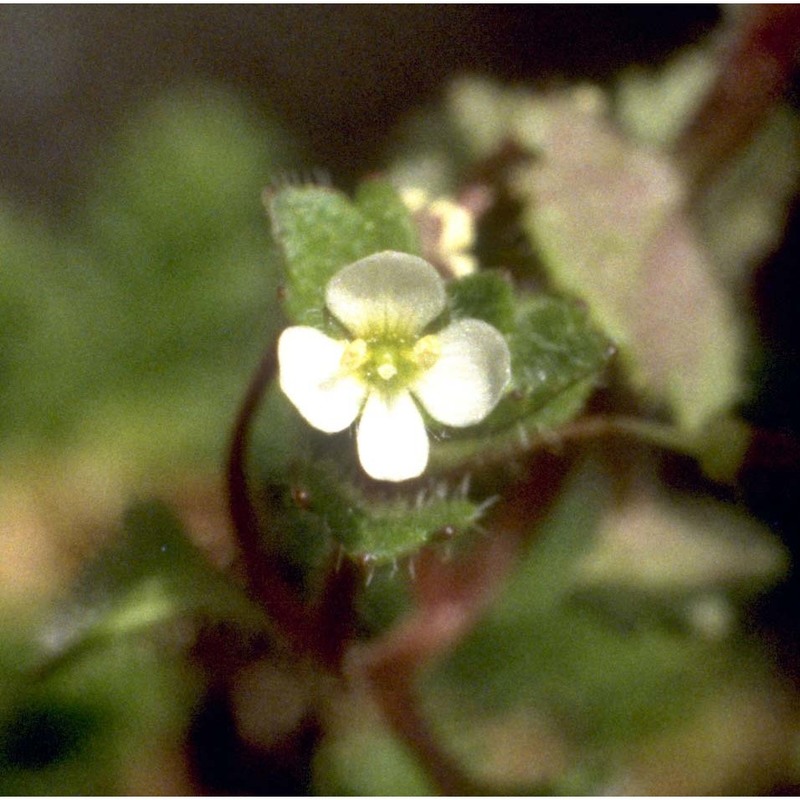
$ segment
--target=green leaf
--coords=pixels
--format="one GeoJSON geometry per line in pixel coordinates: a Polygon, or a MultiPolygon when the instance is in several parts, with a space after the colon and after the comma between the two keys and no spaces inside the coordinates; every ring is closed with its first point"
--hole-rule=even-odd
{"type": "Polygon", "coordinates": [[[789,107],[779,107],[766,120],[745,149],[729,168],[725,170],[703,196],[698,209],[698,226],[715,268],[735,293],[745,293],[752,271],[777,248],[785,231],[790,204],[796,195],[800,171],[800,115],[789,107]]]}
{"type": "Polygon", "coordinates": [[[290,474],[290,481],[278,489],[279,497],[272,502],[280,520],[275,532],[280,549],[298,566],[308,571],[321,564],[332,545],[340,546],[348,555],[376,566],[393,565],[400,559],[413,554],[439,535],[447,538],[471,530],[480,516],[481,507],[466,497],[462,486],[449,488],[443,484],[427,491],[422,489],[413,498],[377,499],[363,494],[343,477],[341,464],[315,459],[296,462],[290,474]]]}
{"type": "Polygon", "coordinates": [[[594,545],[581,564],[579,583],[586,586],[608,585],[635,588],[654,593],[662,593],[733,590],[754,592],[772,584],[784,574],[788,564],[787,555],[776,538],[741,510],[716,500],[668,494],[656,487],[647,487],[631,493],[615,508],[604,514],[594,545]]]}
{"type": "MultiPolygon", "coordinates": [[[[614,349],[609,340],[594,327],[583,308],[570,301],[542,295],[520,301],[520,308],[511,328],[506,325],[505,330],[512,358],[512,383],[506,396],[480,427],[462,432],[448,430],[445,438],[435,444],[432,451],[432,464],[436,467],[447,467],[473,455],[486,457],[499,454],[511,454],[527,446],[529,438],[563,424],[576,416],[595,387],[614,349]]],[[[477,299],[471,307],[471,289],[481,287],[482,277],[466,283],[467,291],[456,289],[455,304],[482,313],[477,299]]],[[[502,325],[507,312],[505,292],[497,291],[495,298],[489,291],[490,315],[502,325]]],[[[485,283],[498,291],[498,277],[490,274],[485,283]]]]}
{"type": "MultiPolygon", "coordinates": [[[[533,545],[497,602],[475,630],[428,678],[423,692],[435,726],[472,771],[483,770],[507,725],[548,732],[559,752],[573,752],[576,745],[602,752],[607,760],[610,750],[685,721],[703,698],[713,698],[720,685],[736,679],[748,680],[754,670],[765,669],[765,659],[746,645],[744,636],[707,636],[703,630],[665,625],[662,617],[638,614],[635,620],[611,617],[584,595],[578,603],[574,590],[582,584],[586,560],[592,558],[605,520],[616,513],[615,479],[610,468],[592,458],[581,466],[538,531],[533,545]]],[[[659,533],[628,526],[619,538],[629,543],[629,565],[646,562],[636,537],[648,540],[651,548],[665,549],[659,533]]],[[[697,546],[702,550],[705,533],[702,520],[696,520],[697,546]]],[[[688,550],[681,554],[685,569],[692,569],[692,554],[688,550]]],[[[532,771],[536,769],[536,749],[530,753],[532,771]]]]}
{"type": "Polygon", "coordinates": [[[359,629],[371,638],[390,630],[404,615],[409,613],[413,606],[413,582],[408,579],[409,571],[396,569],[394,564],[389,568],[377,568],[367,574],[368,579],[358,596],[356,605],[359,629]]]}
{"type": "Polygon", "coordinates": [[[467,77],[452,82],[447,99],[447,107],[455,128],[468,149],[473,161],[486,159],[498,153],[510,142],[521,143],[519,131],[535,122],[541,106],[536,95],[520,88],[507,86],[483,77],[467,77]]]}
{"type": "Polygon", "coordinates": [[[325,304],[324,299],[327,283],[339,269],[359,259],[380,251],[391,250],[418,254],[419,246],[410,216],[396,192],[387,184],[375,181],[362,185],[352,203],[345,195],[330,189],[318,187],[285,187],[267,196],[266,202],[275,238],[283,252],[286,271],[286,309],[291,320],[298,323],[322,326],[325,304]]]}
{"type": "Polygon", "coordinates": [[[529,132],[542,156],[515,176],[515,192],[527,206],[522,222],[556,287],[587,302],[594,320],[618,343],[622,362],[634,386],[650,401],[668,406],[680,428],[696,431],[709,419],[729,410],[742,396],[741,361],[744,340],[738,318],[682,207],[685,188],[679,173],[666,157],[628,142],[610,126],[599,110],[568,96],[554,95],[545,103],[547,124],[529,132]]]}
{"type": "Polygon", "coordinates": [[[74,245],[61,243],[54,231],[7,206],[0,205],[0,251],[2,255],[0,274],[0,376],[3,398],[0,408],[0,428],[3,450],[18,442],[25,446],[38,439],[49,443],[63,436],[76,419],[76,401],[85,399],[87,386],[94,385],[96,377],[87,366],[95,349],[95,343],[86,331],[86,319],[90,319],[97,296],[92,285],[82,291],[81,281],[75,281],[72,262],[76,255],[74,245]]]}
{"type": "Polygon", "coordinates": [[[658,70],[647,70],[638,66],[627,69],[621,74],[616,88],[615,109],[617,119],[627,132],[638,141],[667,149],[673,146],[696,112],[717,74],[718,68],[710,48],[696,47],[684,50],[658,70]]]}
{"type": "Polygon", "coordinates": [[[313,781],[315,794],[330,796],[431,796],[435,788],[412,751],[392,731],[376,708],[362,695],[351,695],[347,700],[347,711],[336,716],[332,729],[328,732],[314,756],[313,769],[313,781]]]}
{"type": "Polygon", "coordinates": [[[86,706],[59,702],[45,703],[38,699],[17,707],[0,734],[0,772],[12,768],[37,770],[75,757],[86,745],[86,741],[95,734],[99,725],[98,714],[86,706]]]}
{"type": "Polygon", "coordinates": [[[216,468],[232,412],[270,330],[277,324],[278,252],[272,252],[259,197],[265,182],[296,160],[280,127],[257,116],[239,97],[219,87],[205,85],[161,93],[120,123],[87,174],[86,202],[71,204],[71,217],[59,226],[47,226],[0,203],[0,251],[4,252],[0,287],[0,373],[5,392],[0,417],[4,453],[13,447],[73,446],[108,461],[108,452],[125,452],[124,471],[133,478],[151,469],[216,468]]]}
{"type": "Polygon", "coordinates": [[[503,426],[524,417],[527,425],[536,425],[535,414],[554,404],[558,405],[562,395],[571,388],[590,379],[597,379],[615,350],[608,339],[593,326],[584,309],[572,302],[545,296],[539,296],[529,300],[518,317],[515,331],[508,337],[512,358],[512,396],[507,398],[494,413],[489,423],[493,427],[503,426]]]}
{"type": "MultiPolygon", "coordinates": [[[[498,152],[509,141],[537,156],[527,167],[520,167],[509,181],[514,194],[524,205],[521,222],[557,288],[586,301],[595,320],[619,346],[622,363],[635,387],[650,401],[669,406],[682,429],[699,431],[706,421],[728,411],[742,396],[740,365],[743,337],[735,312],[691,226],[681,212],[684,187],[667,157],[628,141],[607,123],[607,98],[598,88],[584,87],[568,92],[539,95],[473,78],[455,82],[448,100],[449,113],[478,158],[498,152]]],[[[631,96],[646,93],[649,106],[680,108],[677,117],[684,121],[713,67],[703,56],[679,62],[671,73],[652,83],[629,78],[623,85],[623,116],[641,134],[642,118],[631,111],[631,96]]],[[[751,220],[738,226],[746,243],[739,248],[719,225],[712,231],[714,248],[729,261],[746,258],[753,242],[774,241],[774,226],[765,218],[762,225],[751,220]]],[[[741,214],[775,215],[776,203],[753,203],[748,199],[767,192],[764,180],[754,182],[752,190],[734,192],[741,214]]],[[[660,141],[674,137],[678,128],[648,116],[649,135],[660,141]]],[[[776,136],[775,152],[789,152],[793,133],[776,136]]],[[[759,164],[750,171],[764,173],[764,147],[759,164]]],[[[734,207],[729,191],[719,202],[734,207]]],[[[710,210],[711,223],[720,218],[710,210]]],[[[781,163],[777,155],[769,163],[781,163]]]]}
{"type": "Polygon", "coordinates": [[[84,276],[76,295],[91,293],[92,305],[80,321],[91,333],[84,351],[91,366],[90,396],[80,399],[91,409],[80,437],[123,443],[131,461],[173,466],[181,458],[195,469],[200,458],[217,463],[232,410],[269,333],[278,320],[276,297],[279,259],[264,224],[260,195],[266,181],[295,159],[285,135],[270,120],[261,120],[236,96],[215,86],[167,91],[138,109],[104,149],[87,204],[77,215],[76,235],[84,250],[72,266],[73,275],[84,276]]]}
{"type": "Polygon", "coordinates": [[[512,285],[500,272],[488,270],[474,273],[458,280],[448,281],[447,287],[452,318],[474,318],[486,321],[504,334],[511,333],[514,329],[515,306],[512,285]]]}
{"type": "Polygon", "coordinates": [[[403,501],[371,509],[371,513],[362,520],[357,530],[357,537],[347,547],[348,551],[356,553],[376,564],[391,563],[400,558],[414,553],[438,535],[449,537],[457,533],[463,533],[473,528],[480,516],[480,507],[457,492],[449,497],[442,493],[427,497],[421,494],[413,504],[403,501]]]}
{"type": "MultiPolygon", "coordinates": [[[[716,271],[730,283],[735,291],[741,292],[753,268],[777,246],[785,226],[788,206],[795,193],[800,172],[800,118],[790,107],[778,107],[753,134],[752,140],[703,194],[697,208],[698,226],[716,271]]],[[[633,67],[622,74],[616,92],[615,117],[635,140],[667,150],[671,148],[692,118],[716,76],[719,66],[710,47],[696,47],[684,51],[657,71],[633,67]]]]}
{"type": "Polygon", "coordinates": [[[267,389],[253,431],[251,448],[253,452],[252,459],[257,468],[257,474],[262,475],[267,482],[277,485],[289,480],[294,464],[304,458],[312,458],[314,444],[323,444],[327,435],[319,433],[305,421],[280,388],[277,381],[273,381],[267,389]]]}
{"type": "Polygon", "coordinates": [[[177,630],[164,624],[193,613],[237,622],[246,630],[262,625],[263,619],[238,588],[218,574],[186,538],[176,518],[161,503],[137,503],[126,514],[124,532],[89,565],[68,598],[60,601],[50,613],[23,620],[23,631],[17,618],[9,631],[0,625],[0,683],[6,690],[0,694],[0,790],[5,794],[52,794],[55,790],[79,794],[125,794],[143,774],[127,770],[133,758],[146,763],[162,750],[180,746],[199,685],[181,658],[181,649],[157,647],[142,634],[177,630]]]}
{"type": "Polygon", "coordinates": [[[237,97],[221,87],[206,85],[165,92],[139,109],[124,125],[104,153],[95,180],[98,188],[89,203],[89,220],[102,245],[113,248],[116,235],[128,240],[138,237],[138,247],[127,258],[141,265],[142,273],[125,268],[130,264],[123,251],[117,250],[122,259],[104,265],[122,281],[146,280],[155,270],[162,281],[169,281],[192,270],[191,255],[226,238],[249,223],[260,220],[259,193],[276,168],[298,160],[285,133],[275,123],[261,120],[237,97]],[[162,259],[170,262],[170,269],[160,269],[162,259]]]}
{"type": "Polygon", "coordinates": [[[87,567],[73,589],[71,596],[57,608],[43,635],[51,650],[51,657],[80,651],[85,646],[150,628],[154,625],[183,615],[192,613],[218,617],[235,617],[245,624],[258,620],[258,613],[239,588],[218,573],[188,539],[171,511],[160,502],[141,502],[128,509],[122,535],[110,544],[87,567]]]}
{"type": "Polygon", "coordinates": [[[316,572],[326,563],[336,543],[344,544],[357,538],[356,530],[364,513],[357,494],[343,475],[342,465],[318,453],[303,452],[295,454],[285,476],[272,479],[267,488],[270,504],[271,525],[270,538],[273,545],[281,554],[304,578],[307,584],[312,583],[316,572]]]}
{"type": "Polygon", "coordinates": [[[0,703],[0,792],[4,795],[41,795],[147,794],[148,774],[131,768],[132,763],[153,764],[163,751],[180,748],[200,686],[197,676],[182,663],[175,648],[159,646],[142,636],[107,639],[99,646],[84,650],[41,669],[41,662],[31,662],[28,653],[21,659],[16,655],[10,662],[5,651],[12,642],[17,649],[42,651],[41,629],[26,619],[22,631],[19,620],[0,626],[0,684],[14,688],[0,703]]]}
{"type": "Polygon", "coordinates": [[[356,192],[355,204],[366,220],[373,244],[376,250],[391,250],[419,254],[419,243],[416,228],[408,209],[393,186],[386,182],[378,180],[370,180],[361,184],[356,192]]]}

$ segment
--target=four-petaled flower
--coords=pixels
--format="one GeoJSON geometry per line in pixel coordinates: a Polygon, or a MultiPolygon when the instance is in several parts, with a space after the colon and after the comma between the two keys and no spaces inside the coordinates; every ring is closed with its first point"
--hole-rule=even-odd
{"type": "Polygon", "coordinates": [[[343,431],[360,416],[357,433],[357,447],[362,468],[374,479],[400,481],[420,476],[427,464],[430,445],[418,401],[436,421],[452,427],[465,427],[481,422],[496,406],[510,380],[510,353],[504,337],[488,323],[475,319],[458,319],[437,332],[425,333],[427,327],[441,315],[447,305],[444,283],[434,268],[423,259],[407,254],[388,251],[369,256],[341,269],[329,282],[325,296],[327,308],[350,335],[350,339],[334,339],[312,327],[296,326],[285,329],[279,338],[280,387],[310,425],[329,433],[343,431]]]}

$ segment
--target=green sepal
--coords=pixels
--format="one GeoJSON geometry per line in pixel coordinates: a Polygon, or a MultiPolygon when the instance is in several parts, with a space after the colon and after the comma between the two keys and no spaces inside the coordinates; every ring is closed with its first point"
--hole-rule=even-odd
{"type": "Polygon", "coordinates": [[[279,548],[295,566],[307,572],[320,565],[331,547],[340,547],[346,555],[372,565],[392,564],[415,553],[427,543],[471,530],[480,516],[482,506],[469,499],[461,486],[449,488],[441,484],[431,491],[421,490],[412,498],[378,499],[367,495],[341,476],[341,465],[332,461],[303,461],[295,464],[290,481],[279,490],[278,497],[273,492],[273,509],[281,519],[275,530],[279,548]]]}
{"type": "Polygon", "coordinates": [[[420,496],[416,502],[399,501],[380,507],[373,513],[364,517],[358,529],[358,540],[350,545],[355,547],[355,553],[376,564],[391,563],[397,559],[412,554],[435,538],[448,538],[457,532],[461,533],[472,528],[479,518],[481,510],[479,505],[457,493],[450,497],[437,495],[430,497],[420,496]]]}
{"type": "Polygon", "coordinates": [[[352,201],[340,192],[319,186],[285,187],[266,195],[265,202],[272,224],[274,237],[283,251],[285,270],[285,309],[290,320],[296,323],[323,326],[325,289],[328,282],[342,267],[374,253],[389,250],[419,254],[419,244],[411,216],[396,191],[386,182],[371,181],[362,185],[352,201]]]}

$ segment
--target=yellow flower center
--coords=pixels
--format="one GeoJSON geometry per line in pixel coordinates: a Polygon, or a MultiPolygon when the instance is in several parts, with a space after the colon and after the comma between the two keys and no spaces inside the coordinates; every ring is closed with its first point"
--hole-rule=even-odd
{"type": "Polygon", "coordinates": [[[388,336],[384,335],[372,338],[359,338],[349,342],[342,355],[340,365],[343,372],[356,376],[368,386],[386,395],[391,395],[405,389],[417,379],[419,375],[431,368],[440,357],[441,347],[437,335],[427,335],[415,341],[403,336],[388,336]]]}

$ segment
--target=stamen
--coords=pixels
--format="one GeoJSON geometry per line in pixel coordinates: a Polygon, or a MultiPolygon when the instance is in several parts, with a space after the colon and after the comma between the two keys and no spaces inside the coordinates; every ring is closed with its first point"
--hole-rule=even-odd
{"type": "Polygon", "coordinates": [[[438,337],[432,334],[423,337],[417,341],[412,350],[411,358],[418,367],[422,369],[428,369],[434,365],[439,358],[441,351],[441,346],[438,337]]]}
{"type": "Polygon", "coordinates": [[[342,369],[346,372],[352,372],[360,368],[366,361],[368,357],[368,347],[367,342],[363,339],[355,339],[347,344],[341,358],[340,364],[342,369]]]}

